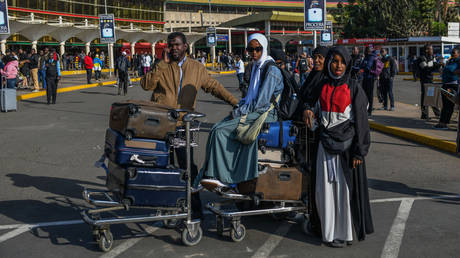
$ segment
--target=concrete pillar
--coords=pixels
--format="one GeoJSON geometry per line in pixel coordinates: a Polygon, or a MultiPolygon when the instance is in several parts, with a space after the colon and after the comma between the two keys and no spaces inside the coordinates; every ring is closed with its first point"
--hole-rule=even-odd
{"type": "Polygon", "coordinates": [[[152,42],[154,43],[151,43],[152,57],[155,58],[155,50],[156,42],[152,42]]]}
{"type": "Polygon", "coordinates": [[[65,41],[61,42],[60,43],[60,53],[59,51],[61,57],[64,53],[65,51],[65,41]]]}
{"type": "MultiPolygon", "coordinates": [[[[109,68],[112,69],[114,68],[114,56],[113,47],[113,43],[109,43],[108,46],[108,50],[109,54],[108,52],[109,64],[109,68]]],[[[111,76],[111,71],[110,74],[111,76]]]]}
{"type": "Polygon", "coordinates": [[[313,33],[313,48],[315,49],[317,47],[317,43],[316,30],[314,30],[313,33]]]}
{"type": "Polygon", "coordinates": [[[216,51],[216,47],[214,46],[211,47],[211,51],[212,61],[211,59],[213,70],[215,69],[215,65],[216,51]]]}
{"type": "Polygon", "coordinates": [[[189,42],[189,51],[190,55],[194,54],[194,53],[193,49],[194,45],[195,42],[191,42],[190,44],[189,42]]]}
{"type": "Polygon", "coordinates": [[[131,45],[131,56],[134,56],[135,52],[135,46],[136,42],[132,42],[131,45]]]}
{"type": "MultiPolygon", "coordinates": [[[[409,52],[408,50],[410,49],[406,46],[404,48],[404,54],[403,52],[405,62],[403,63],[405,63],[404,66],[405,71],[409,71],[409,58],[406,57],[409,52]]],[[[417,47],[417,51],[419,54],[419,51],[417,47]]]]}
{"type": "Polygon", "coordinates": [[[265,23],[265,35],[267,39],[268,43],[268,51],[267,49],[268,53],[270,49],[270,37],[271,25],[270,20],[266,20],[265,23]]]}
{"type": "Polygon", "coordinates": [[[85,45],[85,49],[87,55],[90,51],[90,46],[91,42],[86,42],[85,45]]]}
{"type": "Polygon", "coordinates": [[[228,29],[228,52],[231,53],[232,53],[232,40],[231,29],[228,29]]]}
{"type": "Polygon", "coordinates": [[[248,35],[247,30],[244,30],[244,47],[246,48],[248,44],[247,39],[248,39],[248,35]]]}
{"type": "Polygon", "coordinates": [[[36,53],[37,51],[37,42],[38,44],[37,40],[33,41],[32,42],[32,49],[35,49],[36,53]]]}
{"type": "Polygon", "coordinates": [[[1,53],[4,54],[5,54],[6,50],[6,42],[8,41],[4,40],[1,40],[0,43],[1,53]]]}

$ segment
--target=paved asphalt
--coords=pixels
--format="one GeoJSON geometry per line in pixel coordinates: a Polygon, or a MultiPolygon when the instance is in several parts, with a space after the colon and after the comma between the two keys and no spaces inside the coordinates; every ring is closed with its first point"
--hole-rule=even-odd
{"type": "MultiPolygon", "coordinates": [[[[460,236],[460,198],[438,199],[420,199],[421,196],[460,195],[459,159],[451,155],[419,145],[372,131],[372,143],[370,153],[366,159],[375,231],[364,241],[342,249],[334,249],[322,245],[320,240],[310,235],[305,235],[297,223],[289,221],[276,221],[267,216],[250,217],[242,219],[248,231],[246,237],[241,243],[233,243],[228,236],[218,237],[214,229],[215,218],[208,214],[204,221],[204,237],[198,245],[193,247],[183,247],[178,232],[161,228],[161,224],[144,223],[112,226],[115,241],[113,251],[103,257],[379,257],[383,252],[391,257],[405,257],[458,257],[460,250],[458,243],[460,236]],[[149,228],[150,236],[145,232],[144,228],[149,228]],[[407,199],[388,199],[402,197],[407,199]]],[[[116,96],[116,89],[112,87],[100,87],[58,95],[57,105],[45,105],[45,97],[19,102],[19,112],[0,113],[0,257],[98,257],[104,255],[93,241],[90,227],[80,222],[79,210],[89,207],[80,195],[84,188],[104,189],[105,175],[104,170],[93,167],[94,162],[102,153],[110,103],[124,99],[149,99],[150,95],[137,86],[129,89],[129,97],[116,96]],[[30,231],[27,225],[55,221],[67,221],[62,225],[33,227],[30,231]]],[[[204,158],[204,148],[209,127],[224,117],[231,110],[225,103],[202,92],[199,97],[197,110],[207,114],[203,126],[204,130],[200,135],[200,146],[196,153],[196,161],[200,165],[204,158]]],[[[217,77],[232,92],[238,95],[236,75],[217,77]]],[[[201,198],[206,202],[216,197],[209,193],[204,193],[201,198]]],[[[407,90],[415,95],[417,89],[414,84],[413,90],[407,90]]]]}

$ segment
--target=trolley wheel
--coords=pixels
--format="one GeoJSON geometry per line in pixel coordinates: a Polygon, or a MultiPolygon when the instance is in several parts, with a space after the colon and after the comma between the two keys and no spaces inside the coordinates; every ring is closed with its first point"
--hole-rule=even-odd
{"type": "Polygon", "coordinates": [[[197,234],[193,237],[191,235],[187,227],[185,227],[181,235],[182,241],[186,246],[193,246],[199,243],[200,242],[203,235],[203,233],[201,227],[199,226],[197,230],[197,234]]]}
{"type": "Polygon", "coordinates": [[[236,231],[233,227],[231,230],[231,234],[230,232],[231,237],[234,242],[239,242],[243,240],[246,234],[246,229],[244,225],[242,224],[240,224],[236,229],[236,231]]]}
{"type": "Polygon", "coordinates": [[[100,235],[98,242],[99,247],[103,252],[107,252],[112,248],[113,242],[113,237],[112,233],[108,230],[104,230],[100,235]]]}

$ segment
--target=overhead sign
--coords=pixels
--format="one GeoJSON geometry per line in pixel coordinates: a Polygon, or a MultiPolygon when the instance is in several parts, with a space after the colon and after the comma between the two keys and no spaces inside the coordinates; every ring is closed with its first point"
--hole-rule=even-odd
{"type": "Polygon", "coordinates": [[[333,36],[332,21],[326,21],[326,29],[321,31],[321,35],[320,44],[322,46],[332,46],[333,44],[333,36]]]}
{"type": "Polygon", "coordinates": [[[217,44],[217,38],[216,31],[215,27],[208,27],[206,30],[206,38],[207,46],[209,47],[218,45],[217,44]]]}
{"type": "Polygon", "coordinates": [[[304,30],[312,31],[315,30],[324,30],[325,28],[326,14],[326,0],[304,0],[304,30]]]}
{"type": "Polygon", "coordinates": [[[227,42],[228,40],[228,35],[222,35],[224,34],[219,35],[218,33],[217,37],[217,41],[220,42],[227,42]]]}
{"type": "Polygon", "coordinates": [[[456,22],[449,22],[448,25],[448,37],[459,37],[460,35],[460,23],[456,22]]]}
{"type": "Polygon", "coordinates": [[[116,42],[115,31],[115,24],[114,15],[112,14],[101,14],[100,16],[99,14],[100,24],[100,39],[101,43],[114,43],[116,42]]]}
{"type": "Polygon", "coordinates": [[[7,0],[0,0],[0,34],[10,34],[9,24],[8,15],[8,9],[7,0]]]}

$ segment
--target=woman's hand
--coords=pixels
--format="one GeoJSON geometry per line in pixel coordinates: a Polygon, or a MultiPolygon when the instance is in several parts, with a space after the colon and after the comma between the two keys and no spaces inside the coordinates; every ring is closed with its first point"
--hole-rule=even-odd
{"type": "Polygon", "coordinates": [[[363,161],[357,158],[353,158],[353,167],[354,169],[363,163],[363,161]]]}
{"type": "Polygon", "coordinates": [[[311,129],[313,126],[313,122],[315,118],[315,117],[314,113],[310,110],[305,110],[304,113],[304,121],[307,126],[307,127],[311,129]]]}

